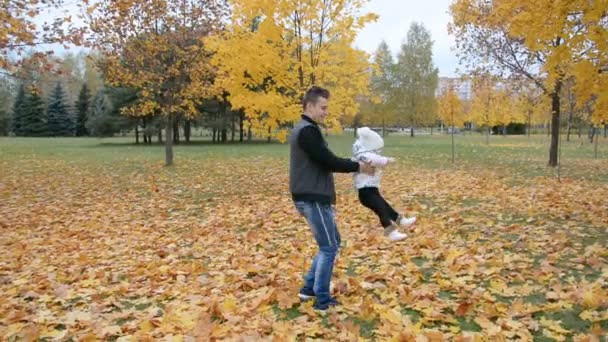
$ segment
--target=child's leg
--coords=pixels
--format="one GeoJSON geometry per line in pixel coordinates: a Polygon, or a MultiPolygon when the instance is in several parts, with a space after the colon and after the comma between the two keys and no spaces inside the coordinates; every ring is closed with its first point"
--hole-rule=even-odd
{"type": "Polygon", "coordinates": [[[361,203],[366,207],[372,210],[378,217],[382,226],[385,228],[392,225],[392,221],[396,220],[398,215],[382,197],[379,192],[378,188],[374,187],[368,187],[359,189],[359,199],[361,203]]]}
{"type": "Polygon", "coordinates": [[[391,220],[395,222],[396,222],[398,218],[401,215],[397,212],[396,212],[394,208],[380,195],[380,197],[384,203],[385,206],[390,215],[391,220]]]}

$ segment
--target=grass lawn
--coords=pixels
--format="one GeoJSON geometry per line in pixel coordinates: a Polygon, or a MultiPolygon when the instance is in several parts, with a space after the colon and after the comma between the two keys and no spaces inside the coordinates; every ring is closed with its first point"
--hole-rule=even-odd
{"type": "MultiPolygon", "coordinates": [[[[608,139],[601,137],[595,159],[594,146],[574,136],[570,142],[563,141],[560,171],[547,167],[549,137],[491,137],[488,145],[483,136],[456,136],[456,164],[451,163],[450,136],[441,135],[414,137],[388,136],[384,153],[399,160],[386,169],[381,192],[394,207],[420,219],[403,243],[386,243],[376,218],[359,204],[349,175],[336,174],[338,194],[337,221],[344,241],[332,283],[342,305],[325,313],[316,313],[309,303],[300,303],[296,296],[303,274],[316,250],[305,221],[295,213],[288,191],[288,145],[263,143],[214,145],[204,141],[175,147],[175,167],[164,168],[164,146],[135,145],[132,138],[0,138],[0,330],[0,337],[7,341],[98,340],[116,341],[216,339],[255,340],[274,338],[281,340],[408,340],[422,336],[434,341],[473,337],[551,341],[605,339],[608,330],[608,139]]],[[[349,156],[352,136],[329,136],[330,147],[339,155],[349,156]]]]}

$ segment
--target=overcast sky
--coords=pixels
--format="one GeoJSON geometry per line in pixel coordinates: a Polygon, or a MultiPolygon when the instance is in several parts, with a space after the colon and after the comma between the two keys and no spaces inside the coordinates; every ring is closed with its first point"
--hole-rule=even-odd
{"type": "Polygon", "coordinates": [[[385,40],[395,57],[403,41],[412,22],[421,22],[429,30],[434,41],[433,52],[434,63],[439,69],[439,76],[455,76],[455,70],[458,65],[457,57],[451,49],[455,45],[454,40],[447,32],[447,26],[450,20],[448,9],[452,0],[370,0],[365,12],[373,12],[379,15],[379,19],[375,23],[369,24],[361,31],[355,42],[355,46],[372,54],[377,48],[381,40],[385,40]]]}

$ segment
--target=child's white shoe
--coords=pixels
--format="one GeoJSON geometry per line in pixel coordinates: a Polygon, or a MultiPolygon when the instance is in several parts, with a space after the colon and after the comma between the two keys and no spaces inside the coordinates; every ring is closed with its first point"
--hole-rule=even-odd
{"type": "Polygon", "coordinates": [[[393,222],[392,224],[384,228],[384,235],[392,242],[394,242],[402,240],[406,238],[407,238],[407,234],[399,232],[398,229],[397,225],[393,222]]]}
{"type": "Polygon", "coordinates": [[[394,230],[387,235],[389,236],[387,236],[390,241],[393,242],[399,241],[404,239],[407,238],[407,234],[399,232],[398,230],[394,230]]]}
{"type": "Polygon", "coordinates": [[[408,218],[401,216],[399,220],[398,219],[398,224],[403,227],[409,227],[413,225],[417,220],[417,218],[416,217],[412,217],[408,218]]]}

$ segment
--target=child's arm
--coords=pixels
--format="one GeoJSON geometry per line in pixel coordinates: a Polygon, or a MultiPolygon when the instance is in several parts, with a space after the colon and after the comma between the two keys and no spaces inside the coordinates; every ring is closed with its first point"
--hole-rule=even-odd
{"type": "Polygon", "coordinates": [[[372,166],[378,167],[382,167],[387,165],[390,162],[394,162],[394,158],[387,158],[371,152],[366,152],[359,158],[363,160],[371,162],[372,166]]]}

